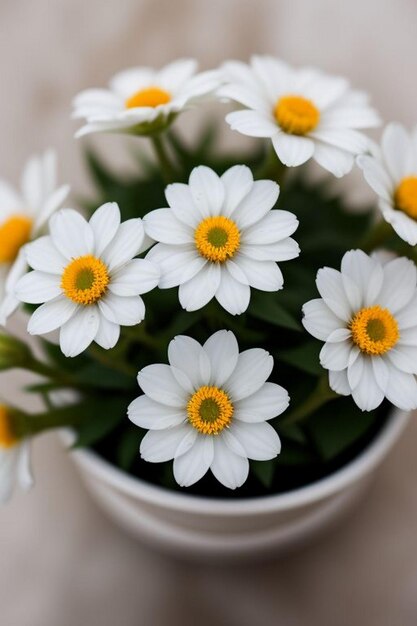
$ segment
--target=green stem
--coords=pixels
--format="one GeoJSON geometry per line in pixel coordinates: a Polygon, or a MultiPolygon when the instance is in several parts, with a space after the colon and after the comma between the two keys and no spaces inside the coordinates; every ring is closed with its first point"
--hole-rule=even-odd
{"type": "Polygon", "coordinates": [[[152,350],[159,351],[164,347],[164,341],[153,336],[148,333],[144,321],[140,325],[133,327],[124,327],[124,334],[132,340],[152,350]]]}
{"type": "Polygon", "coordinates": [[[74,387],[78,387],[80,386],[79,382],[75,381],[71,375],[52,367],[45,363],[38,360],[33,355],[25,361],[24,367],[22,364],[22,368],[34,373],[38,374],[64,386],[74,387]]]}
{"type": "Polygon", "coordinates": [[[170,183],[176,180],[176,174],[173,166],[167,152],[166,147],[159,133],[154,135],[150,136],[153,146],[156,155],[158,159],[163,177],[166,183],[170,183]]]}
{"type": "Polygon", "coordinates": [[[79,406],[75,405],[61,408],[53,408],[44,413],[32,414],[26,414],[16,410],[12,412],[12,425],[14,433],[21,439],[39,434],[45,431],[60,428],[74,426],[85,418],[85,412],[79,410],[79,406]]]}
{"type": "Polygon", "coordinates": [[[254,176],[258,179],[268,179],[277,182],[281,187],[283,186],[288,169],[279,159],[272,145],[265,153],[265,158],[256,172],[254,176]]]}
{"type": "Polygon", "coordinates": [[[135,368],[124,362],[116,359],[114,354],[105,351],[94,344],[91,344],[88,350],[89,355],[97,362],[111,369],[116,370],[130,377],[134,377],[137,375],[137,371],[135,368]]]}
{"type": "Polygon", "coordinates": [[[390,224],[383,220],[375,224],[367,234],[360,244],[359,246],[363,251],[367,252],[371,252],[376,249],[383,245],[393,234],[393,230],[390,224]]]}
{"type": "Polygon", "coordinates": [[[315,411],[328,402],[339,397],[339,395],[331,389],[328,384],[327,374],[320,379],[316,388],[305,401],[291,412],[280,422],[280,426],[289,426],[304,421],[314,413],[315,411]]]}

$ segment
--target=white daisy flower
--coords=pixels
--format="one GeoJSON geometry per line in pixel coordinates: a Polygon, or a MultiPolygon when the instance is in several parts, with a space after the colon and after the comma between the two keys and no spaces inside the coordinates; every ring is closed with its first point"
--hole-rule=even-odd
{"type": "Polygon", "coordinates": [[[156,287],[159,277],[158,267],[148,260],[133,258],[148,247],[149,243],[145,237],[141,218],[127,220],[120,225],[120,212],[117,203],[108,203],[98,208],[88,223],[76,210],[63,209],[53,216],[49,224],[50,234],[35,241],[26,248],[27,261],[34,270],[20,279],[15,290],[17,297],[24,302],[34,304],[44,303],[33,314],[29,321],[28,330],[31,335],[46,334],[60,327],[60,344],[62,352],[70,358],[81,353],[94,341],[105,349],[110,349],[117,343],[121,326],[132,326],[140,323],[145,317],[145,307],[140,295],[156,287]]]}
{"type": "Polygon", "coordinates": [[[298,166],[313,158],[318,164],[339,178],[351,171],[355,155],[365,152],[369,145],[369,139],[358,130],[380,125],[379,118],[375,110],[369,107],[367,94],[351,90],[347,81],[343,78],[330,76],[311,68],[294,69],[278,59],[266,56],[253,56],[250,65],[239,62],[227,62],[222,69],[222,75],[226,83],[218,92],[220,96],[234,100],[244,106],[246,110],[229,113],[226,118],[232,129],[249,136],[270,138],[277,155],[281,162],[288,166],[298,166]]]}
{"type": "Polygon", "coordinates": [[[329,370],[329,384],[334,391],[343,395],[351,395],[360,409],[370,411],[379,406],[385,397],[394,405],[405,410],[417,409],[417,385],[415,375],[417,371],[417,271],[413,262],[403,257],[381,262],[377,257],[367,255],[360,250],[351,250],[343,256],[340,272],[327,267],[319,270],[316,282],[321,298],[306,303],[303,308],[304,316],[303,325],[315,337],[326,342],[320,353],[321,366],[329,370]]]}
{"type": "Polygon", "coordinates": [[[252,349],[239,353],[237,340],[231,331],[221,330],[210,337],[203,346],[188,336],[178,336],[169,343],[168,356],[170,365],[156,364],[143,368],[138,375],[138,382],[145,394],[134,400],[128,408],[129,419],[136,425],[149,430],[141,442],[141,456],[148,462],[162,462],[174,459],[174,476],[179,485],[187,487],[201,479],[210,469],[218,481],[228,488],[234,489],[242,485],[247,478],[249,469],[248,459],[270,460],[280,453],[280,441],[275,429],[266,422],[285,411],[289,403],[288,391],[274,383],[266,382],[273,368],[273,357],[263,349],[252,349]]]}
{"type": "Polygon", "coordinates": [[[144,135],[159,131],[169,125],[178,114],[217,89],[219,84],[217,71],[209,71],[196,74],[197,62],[191,59],[180,59],[157,71],[147,67],[138,67],[125,70],[113,77],[108,89],[89,89],[78,94],[74,100],[74,118],[85,118],[86,124],[76,133],[77,137],[95,132],[107,132],[116,131],[144,135]]]}
{"type": "Polygon", "coordinates": [[[10,497],[14,488],[16,481],[22,489],[29,490],[33,484],[33,479],[30,467],[30,459],[29,440],[19,440],[12,432],[10,425],[10,416],[8,407],[0,404],[0,503],[5,503],[10,497]]]}
{"type": "Polygon", "coordinates": [[[69,193],[69,185],[57,187],[56,178],[56,155],[51,149],[41,155],[32,157],[25,166],[22,176],[19,190],[13,189],[6,181],[0,180],[0,324],[5,325],[7,319],[15,310],[19,303],[13,292],[16,281],[25,273],[27,267],[23,249],[25,244],[39,236],[51,215],[59,208],[69,193]]]}
{"type": "Polygon", "coordinates": [[[402,239],[413,246],[417,244],[417,126],[411,134],[401,125],[396,123],[391,123],[385,128],[380,148],[374,149],[373,154],[358,157],[357,162],[363,171],[365,179],[379,197],[379,206],[384,218],[402,239]]]}
{"type": "Polygon", "coordinates": [[[299,246],[290,236],[297,228],[299,220],[290,212],[272,209],[278,199],[279,187],[275,182],[268,180],[254,181],[250,169],[242,164],[229,169],[220,177],[210,168],[202,166],[193,169],[188,185],[176,183],[168,186],[165,193],[170,208],[162,208],[147,214],[144,219],[145,229],[148,235],[159,243],[150,250],[146,257],[159,265],[161,272],[159,287],[163,289],[179,285],[179,299],[182,307],[188,311],[200,309],[215,297],[224,309],[234,315],[243,313],[247,309],[250,299],[250,286],[263,291],[277,291],[283,287],[283,276],[276,262],[296,258],[299,254],[299,246]]]}

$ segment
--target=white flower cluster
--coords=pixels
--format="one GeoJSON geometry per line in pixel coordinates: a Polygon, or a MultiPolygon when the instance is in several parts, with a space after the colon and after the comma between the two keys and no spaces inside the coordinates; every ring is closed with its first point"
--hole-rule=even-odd
{"type": "MultiPolygon", "coordinates": [[[[284,287],[280,263],[297,258],[301,251],[293,237],[299,222],[293,213],[275,208],[280,188],[273,180],[255,180],[248,166],[238,164],[219,175],[207,166],[194,167],[187,184],[174,182],[166,187],[166,206],[122,223],[118,204],[109,202],[98,208],[88,222],[74,209],[61,207],[68,193],[68,185],[57,187],[55,155],[51,150],[30,160],[24,171],[19,192],[0,180],[0,321],[3,325],[20,302],[39,305],[28,322],[29,334],[42,335],[58,330],[62,353],[71,358],[83,353],[93,341],[106,350],[115,347],[122,327],[140,324],[146,316],[141,295],[156,288],[179,287],[178,298],[185,311],[197,311],[214,299],[231,315],[240,315],[248,309],[252,289],[274,293],[284,287]]],[[[347,81],[310,68],[296,69],[274,58],[254,56],[249,64],[228,61],[218,70],[198,73],[195,61],[183,58],[157,71],[139,66],[115,75],[107,89],[87,89],[74,99],[74,117],[86,120],[76,136],[97,132],[118,132],[154,136],[167,128],[181,112],[209,98],[237,102],[242,108],[225,116],[230,127],[245,135],[270,139],[279,161],[286,166],[298,166],[311,159],[339,178],[350,171],[356,160],[379,198],[382,215],[404,241],[417,245],[417,130],[412,135],[395,123],[385,128],[380,149],[361,131],[379,125],[379,118],[365,94],[351,89],[347,81]]],[[[168,364],[149,365],[139,372],[138,381],[144,393],[129,406],[129,417],[136,425],[149,430],[140,445],[143,458],[154,463],[174,459],[174,474],[179,485],[191,486],[210,470],[223,485],[233,489],[243,484],[248,474],[248,459],[267,460],[280,453],[279,435],[267,421],[285,411],[290,398],[278,384],[267,382],[274,360],[266,351],[255,348],[240,353],[235,335],[222,329],[201,345],[191,337],[177,336],[169,343],[168,364]]],[[[386,262],[355,249],[344,255],[340,272],[327,267],[319,271],[316,284],[322,298],[304,304],[304,327],[315,337],[325,342],[320,355],[321,365],[329,371],[330,387],[341,395],[350,395],[362,410],[373,410],[386,398],[401,409],[417,408],[417,272],[413,262],[401,257],[386,262]]],[[[0,407],[0,499],[9,495],[16,471],[23,486],[31,485],[26,442],[12,436],[7,409],[0,407]]]]}

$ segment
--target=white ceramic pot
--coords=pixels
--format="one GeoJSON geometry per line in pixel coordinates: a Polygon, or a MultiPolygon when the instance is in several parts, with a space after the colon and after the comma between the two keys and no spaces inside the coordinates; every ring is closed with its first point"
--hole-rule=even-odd
{"type": "Polygon", "coordinates": [[[89,450],[73,451],[72,455],[88,488],[102,507],[118,524],[149,544],[183,557],[226,558],[256,557],[286,549],[315,535],[343,516],[365,491],[379,465],[387,455],[399,437],[407,423],[410,414],[394,410],[382,430],[362,453],[335,473],[310,485],[286,493],[264,497],[229,501],[188,495],[164,489],[130,476],[110,464],[89,450]]]}

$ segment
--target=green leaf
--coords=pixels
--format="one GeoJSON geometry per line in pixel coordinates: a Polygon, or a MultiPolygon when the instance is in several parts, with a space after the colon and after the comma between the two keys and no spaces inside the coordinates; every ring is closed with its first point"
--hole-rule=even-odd
{"type": "Polygon", "coordinates": [[[270,488],[273,480],[275,469],[275,459],[268,461],[251,461],[250,465],[253,472],[258,479],[266,488],[270,488]]]}
{"type": "Polygon", "coordinates": [[[79,370],[74,378],[84,385],[87,385],[92,387],[112,390],[113,389],[129,389],[136,388],[136,381],[134,377],[130,377],[122,372],[117,371],[100,363],[95,362],[87,365],[79,370]]]}
{"type": "MultiPolygon", "coordinates": [[[[127,408],[126,398],[108,397],[102,399],[89,402],[84,405],[83,412],[83,418],[76,427],[77,439],[74,445],[75,448],[82,447],[89,447],[107,435],[120,423],[126,418],[127,408]]],[[[76,406],[73,410],[77,410],[76,406]]]]}
{"type": "Polygon", "coordinates": [[[305,446],[300,446],[288,441],[283,441],[283,444],[281,452],[277,460],[277,465],[299,466],[302,465],[310,466],[314,463],[317,463],[317,457],[312,450],[305,446]]]}
{"type": "Polygon", "coordinates": [[[277,352],[277,358],[282,361],[295,367],[298,369],[314,376],[321,376],[324,372],[319,360],[319,353],[322,345],[317,341],[309,341],[299,346],[286,350],[281,350],[277,352]]]}
{"type": "Polygon", "coordinates": [[[378,419],[378,411],[365,412],[359,409],[350,398],[341,398],[321,407],[309,420],[306,424],[311,439],[319,453],[324,460],[332,459],[344,451],[361,438],[367,434],[378,419]]]}
{"type": "Polygon", "coordinates": [[[290,329],[299,332],[303,331],[301,325],[294,316],[282,307],[276,300],[277,294],[263,293],[257,293],[252,296],[250,305],[248,309],[248,314],[251,316],[279,327],[290,329]]]}
{"type": "Polygon", "coordinates": [[[146,432],[136,428],[132,428],[128,427],[126,431],[122,434],[117,451],[117,457],[119,466],[127,472],[131,467],[136,458],[138,458],[139,454],[140,443],[146,432]]]}

